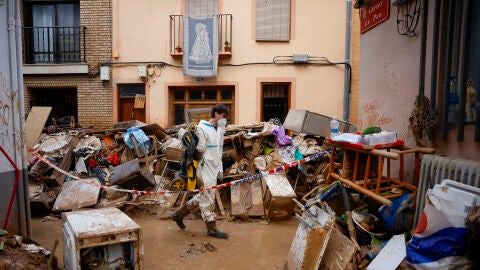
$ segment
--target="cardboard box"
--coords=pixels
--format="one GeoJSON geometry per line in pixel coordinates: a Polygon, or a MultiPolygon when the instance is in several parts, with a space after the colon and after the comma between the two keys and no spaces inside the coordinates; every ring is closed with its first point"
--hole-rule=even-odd
{"type": "MultiPolygon", "coordinates": [[[[285,130],[286,129],[292,130],[298,133],[304,133],[317,136],[330,137],[331,130],[330,129],[330,122],[333,118],[306,110],[291,109],[288,113],[284,123],[285,130]]],[[[358,127],[349,123],[344,121],[339,120],[339,131],[342,133],[353,133],[358,131],[358,127]]]]}
{"type": "Polygon", "coordinates": [[[232,215],[237,216],[263,216],[265,215],[262,197],[262,186],[261,181],[257,181],[250,182],[243,182],[236,185],[231,186],[231,199],[231,209],[232,215]]]}
{"type": "Polygon", "coordinates": [[[288,180],[284,175],[280,174],[275,174],[273,175],[267,175],[263,177],[264,182],[265,180],[266,188],[264,198],[264,202],[266,215],[266,219],[273,221],[287,220],[291,218],[293,214],[294,204],[292,198],[296,197],[295,193],[288,180]]]}

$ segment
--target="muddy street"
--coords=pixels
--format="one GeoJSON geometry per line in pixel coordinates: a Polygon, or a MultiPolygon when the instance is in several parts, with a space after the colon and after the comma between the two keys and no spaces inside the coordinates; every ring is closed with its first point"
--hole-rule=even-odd
{"type": "MultiPolygon", "coordinates": [[[[181,231],[172,220],[152,217],[138,217],[132,216],[133,220],[141,227],[144,253],[143,258],[144,269],[272,269],[282,269],[297,228],[298,222],[295,218],[286,221],[267,223],[263,220],[251,220],[251,222],[219,220],[218,227],[229,234],[229,239],[225,240],[212,238],[207,236],[204,222],[200,219],[185,219],[187,230],[181,231]]],[[[60,244],[55,254],[59,260],[59,266],[63,266],[63,247],[62,224],[61,220],[42,221],[43,217],[33,217],[32,222],[32,238],[45,248],[52,249],[55,238],[59,240],[60,244]]]]}

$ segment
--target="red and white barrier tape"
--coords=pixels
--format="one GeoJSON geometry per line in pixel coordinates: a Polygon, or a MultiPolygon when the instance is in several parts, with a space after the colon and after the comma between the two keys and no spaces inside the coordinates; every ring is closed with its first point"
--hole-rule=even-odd
{"type": "Polygon", "coordinates": [[[221,188],[228,187],[244,182],[252,180],[262,178],[260,177],[291,168],[310,161],[317,158],[322,156],[328,153],[328,151],[323,151],[294,162],[280,166],[276,168],[250,176],[237,180],[209,187],[201,188],[193,190],[171,191],[149,191],[122,189],[104,185],[93,181],[88,180],[75,176],[53,164],[52,162],[43,156],[36,152],[29,150],[32,154],[39,158],[39,160],[45,163],[51,167],[65,175],[82,182],[91,185],[101,188],[106,189],[122,192],[137,194],[155,195],[159,195],[179,193],[200,192],[204,190],[221,188]]]}

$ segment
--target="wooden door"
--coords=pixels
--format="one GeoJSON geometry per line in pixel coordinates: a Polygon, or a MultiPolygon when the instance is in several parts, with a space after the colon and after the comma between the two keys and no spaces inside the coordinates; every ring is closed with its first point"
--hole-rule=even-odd
{"type": "Polygon", "coordinates": [[[134,108],[135,98],[127,97],[123,97],[119,99],[119,122],[127,121],[132,120],[137,120],[143,122],[147,121],[146,120],[145,114],[145,110],[144,108],[140,109],[136,109],[134,108]]]}
{"type": "Polygon", "coordinates": [[[118,87],[119,98],[118,101],[118,121],[120,122],[132,120],[137,120],[142,122],[146,122],[145,97],[145,84],[119,84],[118,87]],[[135,97],[143,97],[143,102],[139,102],[135,108],[135,97]]]}

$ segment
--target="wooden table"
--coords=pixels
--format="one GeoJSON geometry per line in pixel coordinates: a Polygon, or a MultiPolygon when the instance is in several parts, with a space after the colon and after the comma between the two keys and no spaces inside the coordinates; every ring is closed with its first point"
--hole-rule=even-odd
{"type": "Polygon", "coordinates": [[[390,206],[392,203],[390,199],[398,197],[403,193],[393,193],[385,194],[386,192],[394,190],[402,190],[407,189],[415,192],[417,188],[419,176],[420,158],[420,154],[431,154],[436,151],[431,148],[413,148],[405,146],[402,140],[391,143],[376,145],[366,145],[332,141],[328,138],[327,142],[332,148],[329,173],[327,177],[327,183],[331,183],[333,178],[340,181],[351,188],[383,204],[390,206]],[[350,180],[345,178],[334,172],[334,164],[337,148],[353,151],[355,157],[353,167],[353,174],[350,180]],[[413,184],[407,183],[404,170],[404,155],[410,153],[415,153],[415,163],[413,184]],[[361,152],[367,154],[367,160],[365,166],[365,172],[363,176],[358,175],[359,167],[359,161],[361,152]],[[372,159],[378,159],[377,179],[369,179],[369,175],[371,167],[372,159]],[[397,160],[400,162],[398,179],[391,176],[391,160],[397,160]],[[383,175],[385,160],[387,165],[386,172],[386,176],[383,175]],[[362,183],[357,183],[357,181],[362,181],[362,183]]]}

